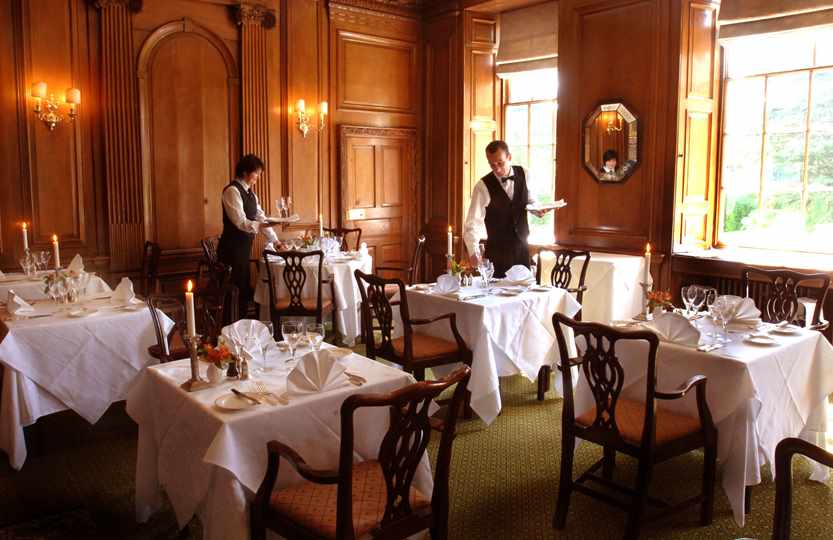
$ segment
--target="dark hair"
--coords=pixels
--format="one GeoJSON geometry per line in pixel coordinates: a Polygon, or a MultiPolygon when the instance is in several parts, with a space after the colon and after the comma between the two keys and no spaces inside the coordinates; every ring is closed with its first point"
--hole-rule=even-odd
{"type": "Polygon", "coordinates": [[[606,163],[606,162],[614,159],[618,161],[618,153],[613,149],[609,149],[603,153],[602,163],[606,163]]]}
{"type": "Polygon", "coordinates": [[[235,177],[241,179],[242,179],[249,174],[259,170],[263,170],[265,167],[263,161],[257,156],[253,154],[246,154],[237,163],[235,167],[235,177]]]}
{"type": "Polygon", "coordinates": [[[489,143],[486,147],[486,154],[493,154],[501,150],[505,152],[506,154],[510,154],[509,148],[506,142],[502,140],[496,140],[489,143]]]}

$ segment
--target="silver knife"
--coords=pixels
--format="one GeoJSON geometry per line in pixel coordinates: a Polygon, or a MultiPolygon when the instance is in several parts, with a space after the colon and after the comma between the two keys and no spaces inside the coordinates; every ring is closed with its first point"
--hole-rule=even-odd
{"type": "Polygon", "coordinates": [[[257,404],[262,404],[262,402],[261,401],[246,393],[240,391],[234,388],[231,388],[232,393],[240,397],[245,398],[257,404]]]}

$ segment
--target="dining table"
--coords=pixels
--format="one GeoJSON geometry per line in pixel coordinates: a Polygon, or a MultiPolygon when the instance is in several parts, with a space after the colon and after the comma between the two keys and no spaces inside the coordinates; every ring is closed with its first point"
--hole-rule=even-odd
{"type": "MultiPolygon", "coordinates": [[[[157,361],[148,354],[148,347],[157,343],[151,315],[143,301],[112,303],[107,293],[82,298],[78,303],[64,304],[49,300],[32,301],[33,312],[12,316],[4,308],[0,309],[0,368],[2,372],[2,389],[0,393],[0,447],[8,456],[11,466],[17,470],[23,467],[27,456],[24,427],[34,424],[40,417],[70,409],[91,424],[96,423],[111,404],[124,399],[130,386],[142,369],[157,361]]],[[[160,312],[159,317],[166,332],[173,327],[174,322],[160,312]]]]}
{"type": "MultiPolygon", "coordinates": [[[[451,294],[441,294],[431,285],[421,284],[406,289],[409,313],[412,319],[428,319],[447,313],[455,313],[458,330],[473,355],[471,376],[468,388],[471,393],[471,409],[487,424],[491,424],[498,416],[502,407],[498,378],[521,374],[531,381],[536,380],[541,366],[554,364],[559,352],[552,323],[552,315],[557,312],[573,317],[582,306],[564,289],[554,287],[518,285],[498,280],[486,287],[480,283],[464,287],[451,294]]],[[[417,331],[453,341],[453,335],[446,320],[422,326],[417,331]]],[[[401,335],[403,325],[398,308],[394,316],[396,335],[401,335]]],[[[432,367],[435,376],[445,376],[454,366],[432,367]]],[[[397,301],[399,293],[392,300],[397,301]]]]}
{"type": "MultiPolygon", "coordinates": [[[[790,325],[782,328],[765,323],[756,329],[729,330],[725,335],[707,316],[693,321],[702,334],[697,348],[667,341],[660,341],[656,364],[657,390],[668,391],[678,387],[695,375],[706,375],[706,397],[718,434],[718,462],[722,470],[721,483],[730,503],[735,521],[742,526],[745,521],[745,488],[761,483],[761,468],[768,463],[774,472],[774,456],[777,443],[787,437],[800,437],[825,447],[827,396],[833,392],[833,346],[817,331],[790,325]]],[[[643,342],[619,342],[615,351],[624,370],[623,397],[644,401],[646,389],[647,343],[643,342]]],[[[696,400],[693,392],[683,399],[657,402],[659,408],[697,418],[696,400]]],[[[575,411],[578,416],[596,404],[583,374],[578,377],[575,393],[575,411]]],[[[822,481],[827,478],[827,468],[815,465],[811,478],[822,481]]],[[[579,353],[583,348],[582,343],[576,343],[579,353]]],[[[637,330],[640,326],[634,322],[631,327],[637,330]]]]}
{"type": "MultiPolygon", "coordinates": [[[[196,392],[186,392],[179,387],[190,375],[189,361],[185,360],[166,363],[145,369],[127,397],[127,412],[138,424],[138,451],[136,467],[136,513],[138,521],[144,522],[163,505],[163,491],[173,507],[179,526],[184,527],[196,514],[202,523],[204,540],[245,540],[250,538],[248,506],[265,475],[267,460],[267,441],[277,440],[291,447],[313,468],[335,470],[338,466],[340,443],[340,408],[346,397],[358,393],[388,393],[416,381],[410,374],[357,354],[351,354],[343,359],[351,373],[365,379],[359,385],[348,382],[319,392],[295,393],[288,388],[287,377],[293,365],[287,352],[282,354],[273,370],[255,374],[253,380],[225,379],[213,386],[196,392]],[[231,388],[245,392],[258,392],[259,385],[283,400],[233,411],[221,408],[222,398],[229,395],[231,388]]],[[[377,458],[381,442],[388,428],[391,413],[385,407],[359,408],[354,417],[354,460],[361,461],[377,458]]],[[[423,493],[431,493],[433,484],[427,452],[418,467],[413,485],[423,493]]],[[[302,479],[291,467],[281,466],[276,488],[298,484],[302,479]]],[[[299,355],[310,351],[302,348],[299,355]]]]}
{"type": "MultiPolygon", "coordinates": [[[[352,347],[361,334],[360,315],[361,295],[354,274],[357,269],[367,273],[372,273],[373,259],[370,254],[359,252],[345,252],[326,255],[323,263],[321,279],[325,281],[332,280],[332,289],[327,283],[322,288],[323,299],[334,299],[336,330],[343,343],[352,347]]],[[[258,279],[254,294],[254,301],[260,305],[259,318],[264,321],[270,320],[270,286],[265,263],[261,257],[258,266],[258,279]]],[[[304,285],[303,296],[315,298],[318,280],[317,259],[307,258],[303,262],[308,277],[304,285]]],[[[282,258],[272,256],[270,260],[272,278],[277,284],[278,297],[288,297],[288,291],[282,277],[285,263],[282,258]]]]}
{"type": "MultiPolygon", "coordinates": [[[[45,291],[44,277],[54,271],[50,270],[39,271],[29,276],[21,272],[9,273],[5,273],[0,279],[0,301],[4,301],[8,296],[9,291],[12,290],[22,298],[27,301],[48,299],[49,295],[45,291]]],[[[105,294],[111,292],[111,288],[101,277],[91,273],[87,288],[87,295],[96,295],[105,294]]]]}

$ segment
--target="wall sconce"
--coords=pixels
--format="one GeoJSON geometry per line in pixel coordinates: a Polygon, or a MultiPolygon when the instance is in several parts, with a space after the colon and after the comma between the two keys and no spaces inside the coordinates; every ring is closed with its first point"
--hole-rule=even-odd
{"type": "MultiPolygon", "coordinates": [[[[37,118],[46,124],[50,131],[54,130],[58,123],[64,120],[60,112],[60,105],[54,94],[48,93],[47,82],[40,81],[32,85],[31,94],[34,101],[34,105],[33,110],[37,118]]],[[[68,106],[67,116],[71,122],[77,117],[77,107],[81,101],[81,93],[79,89],[75,88],[68,88],[66,91],[64,101],[68,106]]]]}
{"type": "MultiPolygon", "coordinates": [[[[296,102],[295,111],[297,117],[296,122],[297,127],[304,137],[306,137],[310,129],[310,114],[307,113],[305,105],[305,100],[300,99],[296,102]]],[[[326,118],[328,114],[328,103],[325,101],[320,103],[319,116],[319,131],[324,131],[326,124],[326,118]]]]}
{"type": "Polygon", "coordinates": [[[609,134],[613,132],[621,132],[623,129],[621,118],[616,112],[615,117],[618,122],[618,125],[614,125],[613,119],[608,119],[606,130],[607,133],[609,134]]]}

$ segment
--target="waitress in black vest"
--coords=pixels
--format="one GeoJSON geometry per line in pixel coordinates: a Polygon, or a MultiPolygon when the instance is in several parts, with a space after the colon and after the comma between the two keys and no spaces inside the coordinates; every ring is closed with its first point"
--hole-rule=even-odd
{"type": "MultiPolygon", "coordinates": [[[[526,206],[534,201],[528,190],[526,169],[511,164],[512,157],[507,144],[503,141],[497,139],[486,146],[486,157],[493,172],[479,180],[473,190],[467,218],[464,227],[464,238],[471,260],[472,265],[476,265],[477,247],[481,239],[486,238],[486,246],[485,257],[493,262],[495,270],[495,277],[503,277],[508,269],[515,265],[523,265],[529,267],[531,263],[528,248],[529,229],[526,206]]],[[[551,210],[529,211],[540,218],[551,210]]]]}
{"type": "Polygon", "coordinates": [[[264,165],[260,158],[251,153],[242,157],[236,165],[234,180],[225,187],[222,195],[223,227],[217,251],[219,261],[232,267],[231,281],[239,288],[240,316],[245,316],[249,302],[253,296],[250,280],[250,259],[253,240],[257,233],[262,232],[272,243],[277,243],[277,236],[272,229],[273,225],[268,225],[266,216],[259,203],[253,188],[263,172],[264,165]]]}

